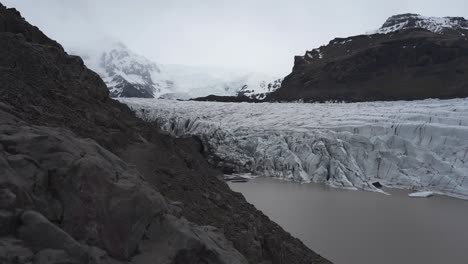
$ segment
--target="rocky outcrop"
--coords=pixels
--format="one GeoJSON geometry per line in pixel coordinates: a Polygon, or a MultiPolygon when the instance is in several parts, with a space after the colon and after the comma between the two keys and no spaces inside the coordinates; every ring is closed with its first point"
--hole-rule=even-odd
{"type": "Polygon", "coordinates": [[[245,256],[250,263],[331,263],[320,256],[306,249],[302,242],[283,231],[281,227],[271,221],[261,212],[248,203],[240,193],[232,192],[222,179],[222,175],[218,173],[208,165],[203,154],[203,145],[191,138],[182,138],[175,141],[175,146],[169,146],[165,140],[155,140],[150,144],[136,144],[129,147],[121,154],[123,159],[139,168],[143,174],[153,186],[157,186],[158,190],[172,201],[171,205],[179,208],[181,214],[191,221],[200,225],[216,227],[223,232],[227,239],[233,243],[235,248],[245,256]],[[165,147],[169,148],[166,153],[162,153],[157,150],[165,147]],[[151,176],[157,173],[157,177],[151,176]]]}
{"type": "Polygon", "coordinates": [[[347,38],[336,38],[327,45],[306,52],[305,56],[296,56],[293,70],[291,74],[284,78],[281,88],[271,94],[267,100],[280,101],[293,101],[297,100],[312,101],[346,101],[409,100],[432,98],[438,98],[442,99],[468,97],[468,47],[466,21],[460,18],[443,18],[446,23],[433,19],[421,19],[414,15],[402,15],[390,18],[376,34],[355,36],[347,38]]]}
{"type": "MultiPolygon", "coordinates": [[[[8,120],[3,117],[0,129],[0,189],[7,202],[2,209],[5,226],[9,226],[2,234],[9,236],[16,236],[25,247],[35,254],[33,258],[46,258],[43,251],[55,250],[52,257],[60,259],[70,259],[78,263],[89,263],[97,252],[109,259],[128,260],[149,253],[140,246],[153,243],[145,238],[149,228],[164,228],[164,225],[174,225],[174,232],[181,232],[171,246],[173,253],[160,263],[168,263],[184,252],[193,250],[193,245],[183,241],[194,240],[198,248],[204,248],[203,254],[213,254],[219,258],[210,259],[207,263],[247,263],[243,256],[219,233],[203,233],[204,229],[193,224],[185,224],[183,231],[177,228],[182,220],[168,216],[171,212],[166,200],[162,195],[149,185],[140,173],[90,139],[80,139],[67,130],[40,126],[30,126],[18,120],[8,120]],[[198,232],[207,237],[196,240],[190,232],[198,232]],[[210,244],[215,236],[222,248],[210,244]],[[160,222],[160,218],[168,219],[164,224],[160,222]]],[[[170,239],[170,236],[160,236],[158,240],[170,239]]],[[[7,261],[10,255],[6,254],[2,257],[7,261]]],[[[95,263],[107,263],[100,260],[95,263]]],[[[155,253],[162,255],[162,250],[155,253]]],[[[7,245],[5,251],[11,250],[7,245]]],[[[151,252],[155,254],[152,247],[151,252]]]]}
{"type": "Polygon", "coordinates": [[[67,55],[61,46],[27,23],[16,10],[0,6],[0,105],[0,263],[239,263],[287,263],[323,263],[329,263],[295,239],[246,202],[242,197],[233,193],[224,182],[218,179],[219,172],[210,168],[197,149],[197,141],[190,138],[180,142],[158,132],[154,127],[141,121],[124,105],[109,98],[109,91],[98,75],[85,67],[80,57],[67,55]],[[251,224],[245,225],[241,221],[224,223],[234,213],[244,216],[253,215],[251,224]],[[213,204],[204,202],[208,193],[220,198],[213,204]],[[139,157],[134,151],[139,148],[152,150],[139,157]],[[188,185],[190,181],[204,183],[188,185]],[[262,229],[262,226],[275,228],[262,229]]]}
{"type": "MultiPolygon", "coordinates": [[[[203,101],[222,102],[235,102],[239,103],[242,102],[253,103],[257,103],[262,102],[262,100],[251,98],[241,94],[240,94],[236,96],[221,96],[211,95],[204,97],[200,97],[191,99],[189,100],[196,101],[203,101]]],[[[160,98],[163,99],[165,98],[160,98]]]]}

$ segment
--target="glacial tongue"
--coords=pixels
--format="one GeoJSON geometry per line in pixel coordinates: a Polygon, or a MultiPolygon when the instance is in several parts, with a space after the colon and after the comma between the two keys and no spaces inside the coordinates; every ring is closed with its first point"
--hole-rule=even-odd
{"type": "Polygon", "coordinates": [[[182,102],[171,102],[162,100],[126,99],[122,101],[130,106],[144,119],[157,122],[162,130],[179,137],[194,135],[202,139],[209,160],[226,171],[249,172],[260,175],[302,182],[324,183],[334,187],[380,191],[371,184],[377,182],[389,187],[429,190],[456,197],[468,199],[468,147],[468,103],[467,99],[385,102],[344,104],[287,104],[283,103],[249,104],[182,102]]]}

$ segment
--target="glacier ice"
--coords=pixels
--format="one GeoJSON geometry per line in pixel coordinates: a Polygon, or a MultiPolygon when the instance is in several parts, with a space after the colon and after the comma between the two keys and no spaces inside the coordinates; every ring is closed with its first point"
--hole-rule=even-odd
{"type": "Polygon", "coordinates": [[[421,192],[416,192],[408,194],[409,197],[418,198],[426,198],[430,197],[434,195],[434,193],[430,191],[419,191],[421,192]]]}
{"type": "Polygon", "coordinates": [[[120,100],[130,106],[141,117],[149,121],[155,121],[163,131],[179,137],[195,135],[202,140],[209,160],[217,165],[239,173],[249,173],[307,183],[311,182],[322,183],[335,187],[383,192],[371,184],[377,181],[388,187],[425,190],[468,200],[468,99],[435,100],[385,102],[304,104],[300,103],[263,103],[259,104],[180,101],[124,98],[120,100]]]}

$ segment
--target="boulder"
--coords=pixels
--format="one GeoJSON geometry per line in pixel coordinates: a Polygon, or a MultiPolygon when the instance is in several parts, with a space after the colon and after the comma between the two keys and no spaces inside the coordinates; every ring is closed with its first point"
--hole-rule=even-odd
{"type": "Polygon", "coordinates": [[[146,235],[147,239],[143,240],[140,249],[142,253],[134,257],[131,261],[135,264],[143,264],[147,263],[151,260],[155,263],[193,264],[201,263],[212,264],[245,264],[249,262],[240,254],[226,238],[213,227],[207,226],[198,226],[189,222],[185,219],[179,219],[169,214],[164,217],[156,220],[150,226],[146,235]]]}

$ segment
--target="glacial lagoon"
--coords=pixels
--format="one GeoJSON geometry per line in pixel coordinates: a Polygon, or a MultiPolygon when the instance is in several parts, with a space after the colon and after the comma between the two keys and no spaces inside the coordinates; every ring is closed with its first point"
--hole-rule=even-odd
{"type": "Polygon", "coordinates": [[[468,264],[468,201],[444,196],[436,196],[428,198],[409,198],[408,191],[396,189],[386,189],[392,195],[362,191],[354,191],[332,188],[318,184],[301,184],[269,178],[261,177],[245,183],[228,183],[232,189],[243,194],[247,200],[293,235],[320,254],[337,264],[413,264],[417,263],[432,264],[448,263],[453,264],[468,264]]]}

